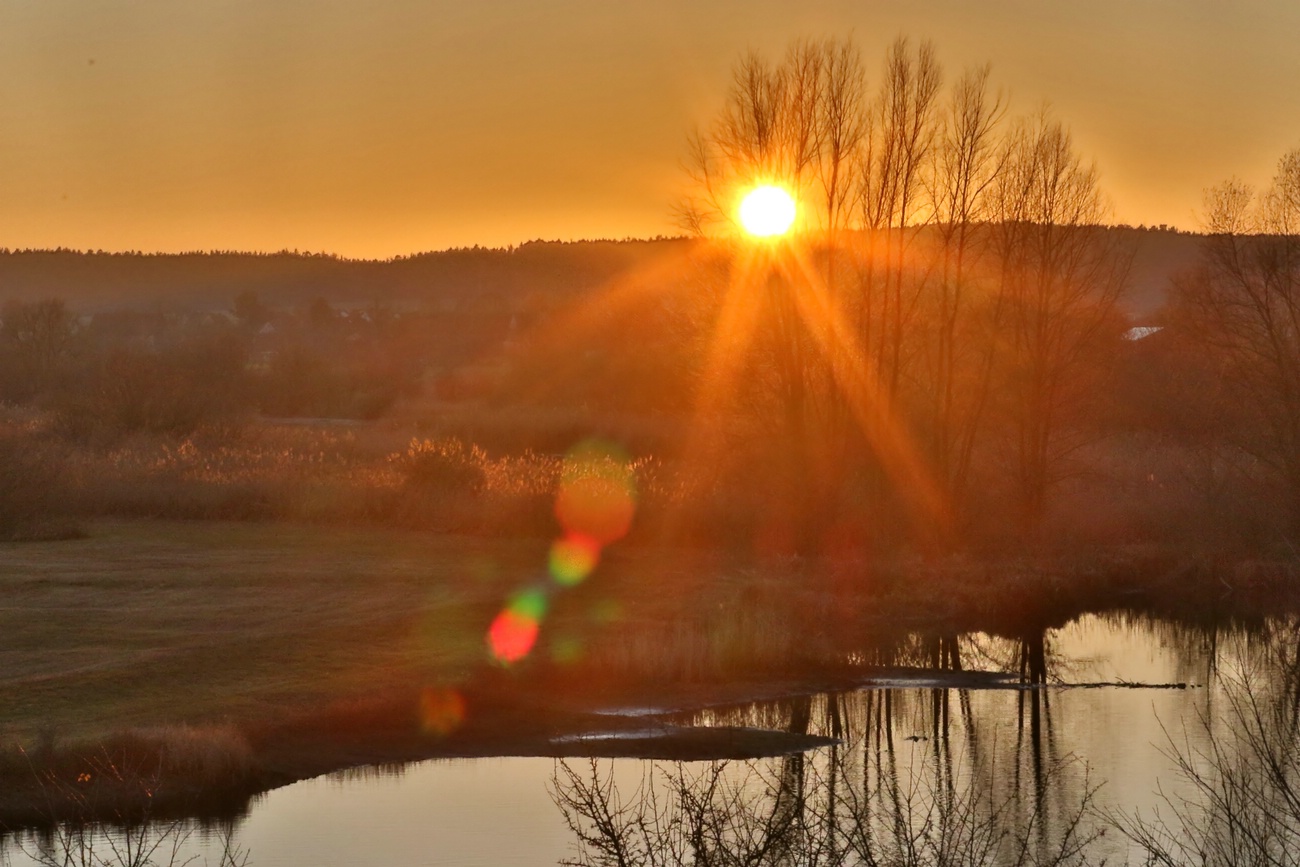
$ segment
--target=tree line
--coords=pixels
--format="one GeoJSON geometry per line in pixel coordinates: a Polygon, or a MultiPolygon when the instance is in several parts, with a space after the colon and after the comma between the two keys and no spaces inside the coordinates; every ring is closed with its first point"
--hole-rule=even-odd
{"type": "Polygon", "coordinates": [[[1208,191],[1199,259],[1171,282],[1166,307],[1139,322],[1130,321],[1121,302],[1134,250],[1149,233],[1113,227],[1098,171],[1048,109],[1015,117],[986,65],[946,76],[932,45],[899,38],[872,68],[851,40],[798,41],[775,61],[754,52],[740,59],[716,119],[690,137],[689,192],[678,213],[702,239],[639,244],[533,245],[513,251],[470,250],[386,263],[208,257],[117,257],[0,253],[0,291],[40,297],[27,278],[55,262],[42,281],[76,292],[83,277],[114,298],[123,262],[151,269],[151,293],[177,275],[234,305],[235,325],[166,333],[77,327],[71,308],[54,301],[16,301],[0,314],[0,402],[49,407],[65,425],[186,432],[236,408],[270,415],[381,415],[398,397],[433,397],[426,412],[463,400],[486,412],[512,407],[509,449],[538,448],[529,405],[554,428],[563,412],[610,429],[634,417],[653,422],[636,448],[697,468],[701,491],[750,536],[804,551],[823,549],[845,533],[951,544],[998,533],[1014,540],[1051,538],[1063,499],[1092,484],[1090,519],[1111,511],[1129,539],[1157,538],[1181,522],[1190,537],[1240,521],[1268,545],[1300,537],[1300,150],[1283,158],[1273,183],[1259,192],[1236,180],[1208,191]],[[730,231],[739,193],[762,181],[794,190],[803,206],[800,230],[790,242],[755,244],[730,231]],[[381,300],[423,299],[429,306],[355,338],[343,332],[315,278],[344,274],[381,300]],[[264,338],[251,323],[283,315],[293,306],[299,324],[264,338]],[[1133,324],[1165,327],[1142,341],[1125,338],[1133,324]],[[1150,504],[1139,522],[1124,513],[1139,501],[1150,504]]]}
{"type": "MultiPolygon", "coordinates": [[[[764,308],[755,327],[771,363],[750,364],[749,398],[763,403],[790,460],[787,486],[813,525],[824,524],[850,479],[885,511],[910,507],[913,528],[950,536],[989,505],[990,490],[1001,486],[1007,519],[1028,539],[1041,534],[1053,491],[1083,468],[1078,459],[1105,434],[1122,381],[1128,323],[1121,302],[1135,248],[1107,225],[1110,209],[1096,165],[1080,153],[1067,126],[1046,107],[1017,117],[985,64],[946,75],[933,44],[899,37],[873,70],[851,39],[798,40],[777,60],[752,51],[735,64],[728,92],[712,123],[689,136],[688,192],[677,209],[684,225],[700,235],[731,239],[731,290],[743,279],[764,308]],[[744,191],[769,182],[791,189],[803,209],[798,233],[779,251],[737,238],[733,214],[744,191]],[[901,438],[912,445],[913,455],[890,445],[901,438]],[[751,276],[755,267],[778,278],[751,276]]],[[[1275,184],[1259,197],[1235,181],[1207,193],[1207,234],[1198,266],[1178,278],[1163,319],[1181,335],[1196,334],[1224,373],[1243,386],[1203,413],[1251,420],[1214,447],[1265,462],[1279,474],[1300,531],[1300,272],[1300,150],[1283,159],[1275,184]]],[[[1195,373],[1170,367],[1167,391],[1195,373]]]]}

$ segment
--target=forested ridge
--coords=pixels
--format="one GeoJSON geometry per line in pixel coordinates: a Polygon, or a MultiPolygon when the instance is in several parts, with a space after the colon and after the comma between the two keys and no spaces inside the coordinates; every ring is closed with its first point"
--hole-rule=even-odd
{"type": "MultiPolygon", "coordinates": [[[[170,311],[230,309],[234,296],[249,290],[271,305],[296,305],[321,297],[334,304],[362,305],[381,303],[414,307],[477,297],[501,300],[534,292],[564,294],[593,290],[697,242],[680,237],[646,240],[555,242],[537,241],[510,248],[461,248],[385,260],[354,260],[319,253],[283,252],[267,254],[230,251],[156,253],[55,250],[0,250],[0,300],[33,300],[57,296],[81,313],[121,308],[162,308],[170,311]]],[[[1132,243],[1135,256],[1124,306],[1139,317],[1151,314],[1163,303],[1168,278],[1196,261],[1196,235],[1164,229],[1118,227],[1109,229],[1132,243]]]]}

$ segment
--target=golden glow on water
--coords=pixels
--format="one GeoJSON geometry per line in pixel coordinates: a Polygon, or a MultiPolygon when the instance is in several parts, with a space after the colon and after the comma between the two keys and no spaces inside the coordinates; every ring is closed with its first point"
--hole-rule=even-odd
{"type": "MultiPolygon", "coordinates": [[[[1230,710],[1211,678],[1209,635],[1192,628],[1122,615],[1084,617],[1048,634],[1053,685],[1038,689],[864,689],[841,696],[840,711],[845,727],[839,746],[806,753],[794,777],[789,758],[727,762],[715,806],[741,829],[749,819],[770,817],[777,781],[798,779],[811,818],[829,802],[848,807],[869,793],[872,816],[902,806],[918,827],[932,827],[937,814],[931,807],[938,793],[962,806],[965,791],[983,792],[989,804],[1015,806],[1003,818],[1020,823],[1030,813],[1048,840],[1062,828],[1085,785],[1098,787],[1093,805],[1099,815],[1164,807],[1163,797],[1194,797],[1173,766],[1169,746],[1204,751],[1198,719],[1213,719],[1220,730],[1231,723],[1230,710]],[[1157,684],[1194,677],[1187,689],[1071,688],[1069,684],[1097,683],[1157,684]],[[869,770],[866,781],[845,769],[869,770]],[[1043,778],[1055,766],[1065,773],[1043,778]]],[[[416,763],[401,768],[356,769],[268,791],[233,828],[234,840],[259,867],[283,867],[307,863],[331,867],[359,864],[547,864],[574,857],[578,844],[553,796],[564,770],[552,758],[489,758],[416,763]]],[[[680,780],[708,779],[716,764],[616,760],[568,759],[581,779],[593,772],[630,808],[649,792],[664,809],[674,802],[680,780]]],[[[788,727],[791,719],[787,701],[701,712],[695,724],[788,727]]],[[[975,668],[997,668],[988,661],[1011,658],[1009,641],[975,633],[960,640],[975,668]]],[[[1224,668],[1241,664],[1243,655],[1258,651],[1245,631],[1226,630],[1218,635],[1217,658],[1224,668]]],[[[464,710],[455,690],[429,690],[423,703],[427,721],[454,719],[464,710]]],[[[1100,838],[1090,853],[1117,863],[1139,856],[1118,833],[1100,838]]],[[[213,855],[208,834],[194,833],[181,842],[183,857],[213,855]]],[[[828,697],[811,701],[811,731],[828,735],[828,697]]],[[[17,851],[12,837],[0,845],[0,862],[20,867],[39,863],[17,851]]]]}

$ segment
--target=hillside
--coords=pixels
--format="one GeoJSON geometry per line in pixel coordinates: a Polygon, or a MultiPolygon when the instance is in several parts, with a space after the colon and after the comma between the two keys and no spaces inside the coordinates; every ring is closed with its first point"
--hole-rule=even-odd
{"type": "Polygon", "coordinates": [[[1125,306],[1135,319],[1141,319],[1159,309],[1165,303],[1170,279],[1196,264],[1201,236],[1170,231],[1130,229],[1118,229],[1124,242],[1133,244],[1134,256],[1129,277],[1129,288],[1124,299],[1125,306]]]}
{"type": "MultiPolygon", "coordinates": [[[[648,270],[654,263],[694,243],[683,238],[643,241],[533,242],[509,249],[472,248],[429,253],[386,261],[347,260],[319,254],[278,253],[269,255],[229,252],[162,254],[0,250],[0,301],[60,297],[81,314],[122,307],[164,311],[229,309],[235,296],[245,291],[255,292],[264,303],[279,307],[298,307],[320,297],[337,306],[368,306],[456,308],[469,299],[483,306],[521,294],[572,294],[592,290],[630,272],[648,270]]],[[[1126,306],[1139,319],[1162,305],[1170,276],[1194,263],[1198,236],[1168,231],[1116,228],[1122,245],[1135,251],[1126,306]]]]}
{"type": "Polygon", "coordinates": [[[229,309],[235,295],[249,290],[273,306],[296,306],[320,297],[336,305],[384,304],[398,307],[434,304],[447,300],[531,292],[578,292],[594,288],[687,242],[679,240],[648,241],[534,242],[508,249],[458,249],[383,261],[347,260],[321,254],[256,254],[232,252],[156,254],[55,251],[0,251],[0,300],[60,297],[80,313],[124,306],[168,311],[229,309]]]}

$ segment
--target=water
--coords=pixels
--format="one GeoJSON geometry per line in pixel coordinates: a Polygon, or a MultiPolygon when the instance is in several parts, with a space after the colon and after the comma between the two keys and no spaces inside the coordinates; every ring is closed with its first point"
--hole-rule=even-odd
{"type": "MultiPolygon", "coordinates": [[[[1088,616],[1047,636],[1049,686],[1029,689],[871,688],[838,695],[709,710],[692,715],[693,723],[756,726],[839,736],[841,744],[799,756],[722,764],[538,758],[431,761],[396,769],[355,771],[287,786],[258,798],[245,818],[226,828],[159,827],[150,832],[165,841],[153,863],[222,863],[222,845],[233,842],[237,863],[270,867],[289,865],[513,865],[595,863],[617,848],[632,862],[689,860],[697,844],[759,859],[752,863],[861,864],[868,849],[877,858],[916,863],[955,858],[957,863],[1022,863],[1033,857],[1050,862],[1065,841],[1087,842],[1088,862],[1141,860],[1139,848],[1116,829],[1115,822],[1170,815],[1171,804],[1207,802],[1178,764],[1179,753],[1204,773],[1215,743],[1239,758],[1231,688],[1247,671],[1261,674],[1251,695],[1271,707],[1290,694],[1271,651],[1296,647],[1293,631],[1202,630],[1138,618],[1088,616]],[[171,842],[184,837],[177,859],[171,859],[171,842]]],[[[1017,645],[984,635],[963,638],[963,664],[969,668],[1015,667],[1017,645]]],[[[30,836],[7,841],[3,855],[13,867],[42,863],[41,841],[30,836]]],[[[60,863],[102,863],[63,859],[68,841],[55,839],[43,851],[60,863]]],[[[101,858],[108,838],[100,831],[94,849],[101,858]]],[[[1294,727],[1279,742],[1295,745],[1294,727]]],[[[1213,815],[1192,817],[1211,828],[1213,815]]]]}

